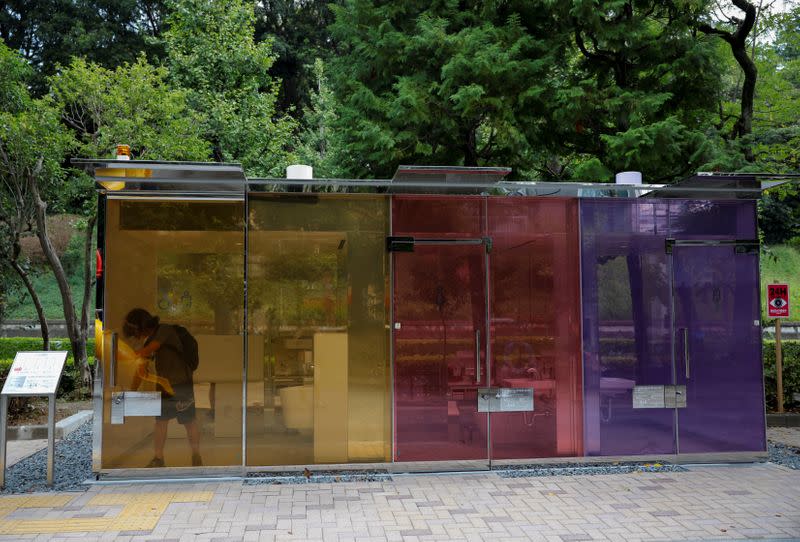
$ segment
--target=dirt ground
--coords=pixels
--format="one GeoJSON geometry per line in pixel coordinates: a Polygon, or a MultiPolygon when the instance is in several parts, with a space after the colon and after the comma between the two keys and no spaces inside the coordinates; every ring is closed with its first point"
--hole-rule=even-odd
{"type": "MultiPolygon", "coordinates": [[[[35,398],[31,400],[31,408],[27,409],[23,412],[10,414],[8,423],[10,426],[33,425],[43,425],[47,423],[48,413],[48,402],[46,398],[35,398]]],[[[92,400],[68,401],[57,400],[56,405],[56,421],[60,421],[82,410],[92,410],[92,400]]]]}

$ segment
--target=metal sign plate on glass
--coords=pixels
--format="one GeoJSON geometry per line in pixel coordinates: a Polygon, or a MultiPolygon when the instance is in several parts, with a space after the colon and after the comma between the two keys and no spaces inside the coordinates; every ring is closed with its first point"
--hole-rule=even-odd
{"type": "Polygon", "coordinates": [[[143,392],[129,391],[124,393],[124,416],[161,416],[161,396],[160,392],[143,392]]]}
{"type": "Polygon", "coordinates": [[[114,425],[123,424],[124,422],[124,409],[125,405],[124,400],[124,392],[111,392],[111,406],[110,423],[114,425]]]}
{"type": "Polygon", "coordinates": [[[647,385],[649,386],[634,386],[633,391],[633,409],[654,408],[666,408],[665,393],[665,386],[647,385]]]}
{"type": "Polygon", "coordinates": [[[478,412],[521,412],[534,410],[534,388],[480,388],[478,391],[478,412]]]}
{"type": "Polygon", "coordinates": [[[67,351],[51,352],[18,352],[10,369],[2,390],[3,395],[48,395],[56,393],[67,355],[67,351]]]}

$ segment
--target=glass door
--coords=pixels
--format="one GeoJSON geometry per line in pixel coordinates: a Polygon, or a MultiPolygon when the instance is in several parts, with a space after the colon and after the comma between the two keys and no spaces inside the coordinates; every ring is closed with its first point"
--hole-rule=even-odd
{"type": "Polygon", "coordinates": [[[719,241],[715,242],[677,241],[673,253],[674,339],[679,453],[763,451],[765,447],[764,410],[761,361],[758,258],[756,245],[719,241]]]}
{"type": "Polygon", "coordinates": [[[488,414],[478,410],[478,389],[487,386],[487,262],[486,239],[446,239],[438,240],[418,238],[406,241],[406,252],[393,251],[394,297],[395,437],[395,461],[460,461],[458,468],[485,468],[488,463],[488,414]]]}

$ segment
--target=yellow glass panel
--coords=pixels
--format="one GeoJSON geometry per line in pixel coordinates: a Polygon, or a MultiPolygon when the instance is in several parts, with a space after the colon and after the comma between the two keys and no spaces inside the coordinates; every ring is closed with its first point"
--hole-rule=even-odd
{"type": "Polygon", "coordinates": [[[388,197],[367,195],[251,194],[248,251],[248,316],[250,340],[247,409],[247,463],[254,466],[269,465],[389,461],[391,446],[390,372],[388,351],[387,288],[388,267],[385,240],[388,233],[388,197]]]}
{"type": "MultiPolygon", "coordinates": [[[[244,310],[244,210],[242,202],[166,201],[108,200],[106,217],[104,363],[106,382],[102,461],[103,468],[144,468],[158,452],[160,425],[151,409],[160,407],[166,426],[163,451],[164,466],[190,466],[199,458],[205,466],[241,465],[242,443],[242,376],[244,356],[243,322],[244,310]],[[160,318],[160,323],[185,327],[197,342],[199,364],[195,370],[187,369],[185,357],[171,358],[149,360],[135,354],[143,345],[142,337],[129,337],[124,334],[125,316],[136,307],[160,318]],[[117,334],[119,342],[113,388],[109,336],[112,332],[117,334]],[[111,399],[117,398],[125,404],[121,419],[111,399]],[[191,377],[174,377],[178,361],[191,377]],[[175,394],[172,399],[162,392],[172,387],[175,394]],[[135,391],[152,393],[136,396],[135,391]]],[[[163,349],[175,344],[177,330],[166,330],[163,349]]]]}

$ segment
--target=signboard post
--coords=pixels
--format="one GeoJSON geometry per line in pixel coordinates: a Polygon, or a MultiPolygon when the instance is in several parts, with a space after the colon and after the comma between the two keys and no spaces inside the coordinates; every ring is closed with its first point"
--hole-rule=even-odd
{"type": "Polygon", "coordinates": [[[5,477],[7,442],[6,436],[7,428],[7,410],[9,397],[20,396],[48,396],[48,436],[47,481],[48,486],[53,486],[54,464],[55,416],[56,394],[67,355],[65,351],[55,352],[46,351],[44,352],[18,352],[10,369],[0,396],[0,488],[5,487],[5,477]]]}
{"type": "Polygon", "coordinates": [[[767,286],[768,298],[768,317],[775,318],[775,336],[776,374],[777,410],[779,414],[784,412],[783,388],[782,373],[782,356],[781,333],[781,318],[788,318],[790,305],[789,300],[789,290],[787,284],[770,284],[767,286]]]}

